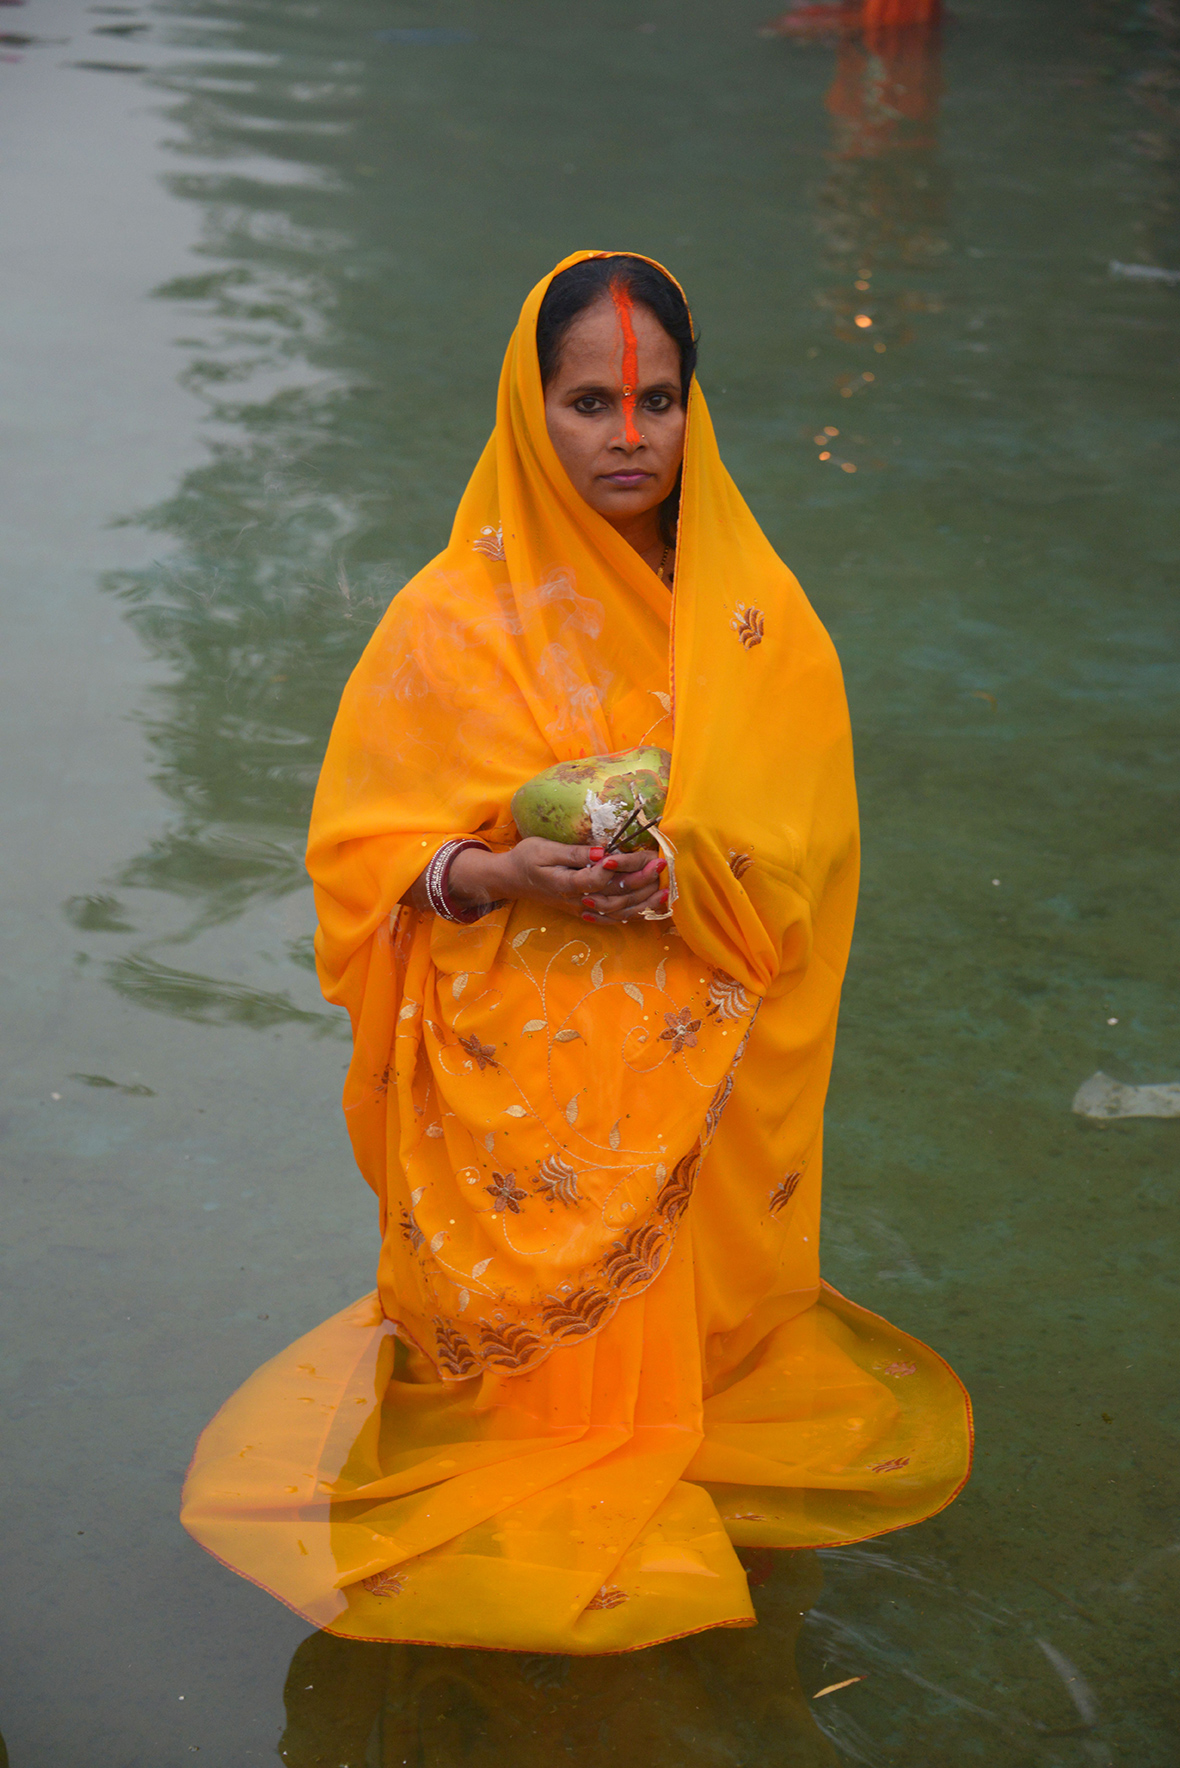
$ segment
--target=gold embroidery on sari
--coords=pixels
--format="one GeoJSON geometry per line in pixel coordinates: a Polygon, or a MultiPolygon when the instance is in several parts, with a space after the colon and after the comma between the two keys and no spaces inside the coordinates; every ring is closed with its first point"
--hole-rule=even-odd
{"type": "Polygon", "coordinates": [[[657,1197],[657,1211],[671,1225],[678,1223],[688,1207],[701,1157],[699,1145],[680,1161],[661,1187],[657,1197]]]}
{"type": "Polygon", "coordinates": [[[469,1342],[463,1333],[443,1319],[436,1319],[434,1323],[437,1345],[436,1361],[441,1369],[457,1379],[468,1376],[478,1371],[479,1365],[469,1342]]]}
{"type": "Polygon", "coordinates": [[[404,1154],[410,1206],[400,1217],[402,1244],[417,1270],[441,1378],[462,1380],[480,1369],[517,1373],[541,1363],[556,1347],[597,1333],[624,1299],[640,1293],[660,1274],[691,1200],[701,1163],[725,1110],[760,1002],[727,973],[657,948],[651,952],[651,980],[612,976],[615,953],[560,934],[555,947],[541,941],[545,927],[525,927],[510,941],[512,967],[523,970],[535,991],[511,1019],[498,1017],[499,997],[486,995],[487,960],[476,954],[480,933],[473,929],[455,935],[454,966],[439,973],[435,1011],[455,998],[454,976],[467,977],[459,1024],[420,1017],[437,1037],[434,1056],[421,1044],[404,1058],[410,1105],[424,1128],[404,1154]],[[587,1041],[593,1063],[606,1059],[605,1030],[614,1017],[627,1070],[641,1077],[678,1055],[688,1083],[709,1090],[700,1133],[686,1149],[668,1149],[655,1123],[641,1129],[632,1107],[601,1128],[601,1105],[585,1110],[596,1089],[583,1085],[568,1096],[579,1069],[553,1031],[552,998],[563,968],[582,969],[589,990],[580,1000],[563,998],[564,1030],[587,1041]],[[609,1231],[568,1282],[558,1266],[531,1288],[521,1285],[520,1268],[556,1233],[567,1209],[580,1216],[590,1236],[609,1231]],[[477,1115],[457,1114],[450,1103],[448,1051],[463,1051],[467,1073],[481,1075],[477,1115]],[[549,1038],[548,1092],[525,1088],[515,1059],[534,1030],[549,1038]],[[448,1184],[476,1185],[488,1199],[474,1243],[456,1224],[448,1184]],[[601,1018],[594,1028],[569,1026],[569,1017],[596,1009],[601,1018]],[[721,1041],[732,1023],[740,1034],[731,1056],[721,1041]],[[424,1126],[444,1122],[447,1138],[430,1141],[424,1126]],[[531,1137],[540,1134],[550,1143],[533,1152],[531,1137]],[[461,1136],[470,1136],[470,1152],[460,1152],[461,1136]]]}
{"type": "Polygon", "coordinates": [[[425,1237],[410,1211],[403,1206],[400,1213],[400,1226],[402,1234],[409,1244],[412,1251],[416,1253],[425,1241],[425,1237]]]}
{"type": "Polygon", "coordinates": [[[603,1274],[612,1289],[627,1290],[650,1282],[658,1273],[666,1247],[666,1233],[659,1223],[648,1222],[633,1229],[623,1240],[616,1242],[613,1253],[604,1261],[603,1274]]]}
{"type": "Polygon", "coordinates": [[[548,1297],[542,1311],[542,1321],[547,1331],[557,1340],[587,1335],[597,1329],[611,1308],[611,1298],[599,1290],[584,1286],[570,1294],[548,1297]]]}
{"type": "Polygon", "coordinates": [[[502,525],[493,527],[489,525],[481,529],[479,538],[472,542],[472,550],[492,560],[505,561],[506,555],[503,544],[502,525]]]}
{"type": "Polygon", "coordinates": [[[792,1198],[802,1177],[802,1170],[795,1170],[786,1174],[775,1189],[770,1192],[769,1213],[775,1217],[781,1215],[792,1198]]]}
{"type": "Polygon", "coordinates": [[[458,1043],[472,1060],[476,1062],[481,1073],[486,1067],[499,1068],[494,1046],[482,1044],[474,1033],[467,1037],[458,1037],[458,1043]]]}
{"type": "Polygon", "coordinates": [[[764,637],[765,623],[763,612],[755,607],[737,603],[731,625],[745,648],[751,650],[761,643],[764,637]]]}
{"type": "Polygon", "coordinates": [[[705,1012],[718,1022],[743,1018],[750,1010],[751,1000],[746,990],[732,977],[721,971],[713,971],[705,1012]]]}
{"type": "Polygon", "coordinates": [[[502,1174],[495,1171],[492,1175],[493,1184],[484,1188],[493,1200],[492,1208],[494,1214],[507,1210],[514,1214],[520,1214],[520,1203],[527,1200],[527,1193],[515,1185],[515,1173],[502,1174]]]}
{"type": "Polygon", "coordinates": [[[560,1155],[551,1154],[540,1166],[533,1182],[535,1189],[552,1202],[560,1202],[567,1206],[581,1205],[585,1200],[578,1188],[577,1175],[574,1169],[563,1160],[560,1155]]]}
{"type": "Polygon", "coordinates": [[[380,1597],[392,1597],[401,1594],[406,1584],[406,1576],[390,1571],[385,1571],[360,1580],[362,1587],[371,1594],[380,1597]]]}
{"type": "Polygon", "coordinates": [[[604,1585],[599,1590],[586,1604],[586,1611],[606,1610],[615,1608],[628,1600],[628,1593],[617,1586],[611,1585],[604,1585]]]}
{"type": "Polygon", "coordinates": [[[664,1017],[667,1029],[659,1034],[660,1041],[670,1041],[672,1045],[671,1053],[675,1055],[680,1053],[683,1049],[695,1047],[697,1042],[696,1034],[701,1028],[701,1020],[691,1018],[691,1008],[685,1007],[677,1014],[665,1013],[664,1017]]]}
{"type": "Polygon", "coordinates": [[[514,1371],[522,1369],[533,1360],[534,1354],[543,1347],[541,1339],[521,1322],[512,1322],[494,1325],[486,1322],[480,1327],[480,1347],[485,1363],[496,1367],[514,1371]]]}

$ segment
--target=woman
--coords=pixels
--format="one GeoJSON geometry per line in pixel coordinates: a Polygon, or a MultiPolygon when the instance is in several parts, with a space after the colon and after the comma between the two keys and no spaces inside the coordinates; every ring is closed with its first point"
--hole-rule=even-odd
{"type": "Polygon", "coordinates": [[[578,1653],[626,1650],[711,1627],[755,1620],[736,1546],[801,1547],[856,1540],[919,1520],[951,1500],[967,1476],[971,1427],[965,1392],[934,1353],[820,1285],[817,1249],[822,1111],[855,903],[858,847],[848,719],[838,664],[828,637],[726,474],[697,382],[692,324],[679,286],[649,259],[578,252],[527,298],[500,377],[496,428],[460,504],[448,548],[397,596],[346,688],[317,791],[307,862],[317,889],[319,975],[328,998],[349,1008],[355,1047],[343,1101],[358,1162],[382,1206],[378,1290],[265,1366],[227,1405],[202,1436],[186,1493],[185,1525],[211,1551],[341,1636],[578,1653]],[[554,763],[643,745],[672,751],[659,854],[618,855],[517,837],[508,805],[518,786],[554,763]]]}

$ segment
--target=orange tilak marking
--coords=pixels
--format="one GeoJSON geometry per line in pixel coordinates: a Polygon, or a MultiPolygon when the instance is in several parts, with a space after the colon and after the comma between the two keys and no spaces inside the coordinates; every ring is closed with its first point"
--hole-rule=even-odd
{"type": "Polygon", "coordinates": [[[633,323],[633,307],[630,295],[624,285],[616,280],[609,285],[623,338],[623,357],[622,362],[624,426],[625,440],[629,446],[636,446],[642,440],[634,421],[638,376],[637,343],[633,323]]]}

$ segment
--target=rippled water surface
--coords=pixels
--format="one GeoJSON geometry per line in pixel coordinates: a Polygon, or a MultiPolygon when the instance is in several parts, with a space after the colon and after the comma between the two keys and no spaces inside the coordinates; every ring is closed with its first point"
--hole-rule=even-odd
{"type": "Polygon", "coordinates": [[[0,463],[4,490],[2,1151],[9,1202],[3,1277],[6,1507],[3,1731],[14,1768],[164,1768],[284,1759],[292,1768],[631,1763],[787,1768],[840,1763],[1048,1768],[1177,1760],[1176,1121],[1090,1122],[1070,1112],[1075,1089],[1097,1069],[1132,1084],[1180,1079],[1176,971],[1176,283],[1114,266],[1180,270],[1180,9],[1174,0],[963,0],[944,29],[865,46],[760,35],[773,1],[181,0],[150,6],[31,0],[0,9],[0,463]],[[333,1642],[198,1552],[174,1519],[194,1436],[229,1391],[267,1356],[371,1286],[377,1231],[337,1110],[348,1044],[310,974],[311,901],[300,857],[315,775],[340,687],[386,601],[437,548],[490,423],[498,358],[526,288],[578,245],[646,250],[686,281],[704,337],[701,371],[730,467],[839,642],[857,734],[868,864],[828,1119],[826,1270],[830,1280],[943,1350],[977,1401],[978,1469],[963,1499],[923,1528],[845,1552],[749,1559],[762,1627],[594,1664],[333,1642]]]}

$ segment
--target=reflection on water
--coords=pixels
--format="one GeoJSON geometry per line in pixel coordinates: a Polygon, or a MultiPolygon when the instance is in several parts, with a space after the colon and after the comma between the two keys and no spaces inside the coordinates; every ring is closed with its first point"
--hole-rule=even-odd
{"type": "MultiPolygon", "coordinates": [[[[237,440],[219,445],[212,463],[189,476],[175,498],[143,519],[180,545],[176,560],[109,580],[150,654],[169,668],[143,719],[157,781],[174,813],[168,830],[106,882],[117,895],[82,898],[70,910],[76,926],[143,930],[132,903],[144,900],[152,943],[107,965],[112,985],[144,1006],[204,1021],[270,1026],[286,1020],[333,1028],[330,1015],[292,1003],[287,993],[186,972],[155,955],[307,887],[302,852],[319,764],[341,686],[403,573],[363,559],[364,539],[347,500],[323,484],[320,455],[331,452],[333,403],[285,390],[258,406],[231,409],[214,401],[214,418],[236,427],[237,440]]],[[[264,310],[268,323],[297,329],[297,316],[279,300],[262,301],[219,299],[218,310],[231,319],[240,304],[247,322],[264,310]]],[[[285,942],[287,959],[308,968],[307,934],[285,942]]],[[[189,284],[161,293],[191,299],[189,284]]]]}
{"type": "Polygon", "coordinates": [[[921,1552],[904,1557],[876,1545],[806,1554],[743,1550],[760,1622],[755,1631],[715,1631],[635,1654],[588,1659],[347,1641],[327,1633],[313,1634],[294,1653],[283,1691],[287,1722],[278,1751],[287,1768],[529,1768],[560,1760],[578,1768],[607,1763],[706,1768],[781,1762],[792,1768],[836,1768],[837,1763],[884,1765],[883,1741],[901,1728],[919,1747],[950,1724],[960,1761],[977,1760],[996,1768],[1114,1761],[1104,1735],[1108,1715],[1078,1664],[1100,1623],[1093,1611],[1066,1593],[1038,1583],[1039,1607],[1019,1613],[966,1588],[944,1563],[921,1552]]]}
{"type": "MultiPolygon", "coordinates": [[[[832,331],[854,363],[835,376],[840,399],[853,400],[875,386],[887,354],[911,343],[917,314],[942,311],[944,301],[931,275],[950,246],[947,236],[947,181],[937,153],[937,122],[941,90],[941,39],[936,17],[925,23],[846,26],[838,45],[835,74],[825,100],[834,124],[829,173],[817,194],[817,221],[826,263],[838,280],[817,292],[816,301],[832,313],[832,331]]],[[[839,424],[825,426],[813,437],[820,461],[846,473],[884,468],[888,462],[879,449],[869,455],[867,440],[839,424]]]]}
{"type": "Polygon", "coordinates": [[[555,1761],[577,1768],[650,1763],[650,1768],[721,1768],[774,1761],[795,1768],[837,1768],[840,1758],[818,1721],[844,1693],[826,1696],[818,1707],[803,1691],[795,1664],[795,1646],[805,1614],[817,1598],[823,1581],[814,1554],[745,1553],[761,1622],[757,1630],[718,1630],[630,1655],[582,1658],[347,1642],[328,1634],[312,1635],[294,1653],[285,1689],[287,1723],[278,1751],[287,1768],[507,1768],[550,1768],[555,1761]]]}
{"type": "Polygon", "coordinates": [[[883,28],[845,37],[839,46],[836,73],[825,102],[834,122],[831,171],[820,192],[818,220],[828,259],[842,284],[826,294],[837,336],[880,354],[911,341],[914,314],[940,308],[936,298],[906,283],[906,272],[928,270],[948,251],[946,177],[937,155],[937,122],[941,90],[941,42],[937,28],[883,28]],[[880,273],[892,274],[893,287],[885,292],[880,288],[880,273]]]}

